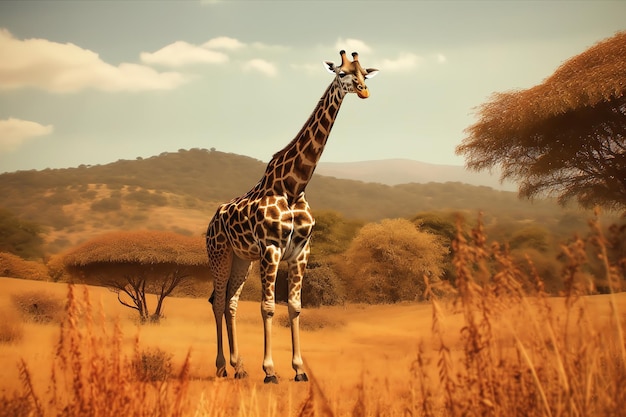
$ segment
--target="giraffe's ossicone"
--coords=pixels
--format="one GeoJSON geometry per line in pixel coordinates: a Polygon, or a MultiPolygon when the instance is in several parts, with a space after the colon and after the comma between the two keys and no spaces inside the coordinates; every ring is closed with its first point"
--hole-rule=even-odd
{"type": "Polygon", "coordinates": [[[374,76],[378,70],[361,68],[357,53],[352,54],[352,61],[341,51],[341,65],[326,61],[323,65],[335,76],[309,118],[296,136],[287,146],[272,157],[261,180],[248,193],[220,206],[208,226],[206,241],[211,272],[214,279],[214,289],[211,299],[216,322],[217,340],[217,376],[226,376],[226,362],[223,350],[223,322],[225,317],[230,350],[230,364],[234,367],[236,379],[247,375],[239,354],[236,332],[236,314],[238,301],[252,261],[259,261],[262,284],[262,297],[261,310],[264,326],[264,357],[265,383],[277,383],[271,351],[271,329],[275,306],[275,285],[279,262],[287,262],[289,292],[288,307],[293,349],[292,366],[296,373],[295,381],[307,381],[300,350],[299,323],[303,278],[310,251],[310,236],[315,222],[304,192],[319,160],[345,95],[352,92],[365,99],[370,95],[365,80],[374,76]]]}

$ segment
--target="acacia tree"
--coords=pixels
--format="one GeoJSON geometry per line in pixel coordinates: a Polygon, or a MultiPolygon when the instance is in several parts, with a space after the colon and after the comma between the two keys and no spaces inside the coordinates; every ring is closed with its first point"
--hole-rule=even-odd
{"type": "Polygon", "coordinates": [[[468,135],[456,149],[457,154],[465,155],[467,168],[477,171],[501,167],[501,180],[510,179],[519,183],[519,195],[528,198],[541,195],[556,196],[561,204],[574,198],[584,207],[599,205],[611,209],[626,209],[626,32],[620,32],[567,61],[542,83],[527,90],[493,94],[492,99],[478,108],[479,121],[465,130],[468,135]]]}
{"type": "Polygon", "coordinates": [[[128,232],[111,232],[97,237],[82,244],[66,253],[63,258],[63,263],[67,271],[73,276],[95,284],[105,286],[117,294],[118,300],[122,305],[137,310],[141,321],[157,321],[161,318],[164,299],[177,287],[190,278],[208,278],[208,259],[203,239],[199,237],[189,237],[170,232],[150,231],[132,231],[128,232]],[[146,298],[147,294],[156,294],[157,301],[154,312],[150,315],[146,298]]]}

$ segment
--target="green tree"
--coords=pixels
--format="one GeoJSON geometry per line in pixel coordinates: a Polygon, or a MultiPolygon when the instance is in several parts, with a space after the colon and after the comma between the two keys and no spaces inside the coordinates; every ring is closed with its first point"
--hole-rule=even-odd
{"type": "Polygon", "coordinates": [[[42,236],[43,228],[38,224],[26,221],[20,219],[7,209],[0,208],[0,252],[5,252],[13,254],[25,259],[34,259],[43,257],[43,240],[42,236]]]}
{"type": "Polygon", "coordinates": [[[141,321],[157,321],[161,318],[164,299],[178,286],[190,279],[208,279],[208,259],[203,239],[199,237],[189,237],[170,232],[148,231],[134,231],[130,232],[111,232],[88,241],[71,250],[63,256],[63,263],[70,274],[87,282],[107,287],[117,294],[118,300],[122,305],[136,310],[141,321]],[[157,299],[153,314],[149,313],[146,294],[155,294],[157,299]]]}
{"type": "Polygon", "coordinates": [[[501,179],[509,179],[519,182],[519,195],[528,198],[544,195],[554,195],[562,203],[574,198],[584,207],[602,206],[620,210],[626,208],[626,88],[626,32],[621,32],[567,61],[540,85],[524,90],[496,94],[478,109],[479,121],[466,130],[468,135],[455,151],[465,156],[467,167],[476,171],[501,167],[501,179]]]}
{"type": "Polygon", "coordinates": [[[539,252],[547,252],[550,247],[550,232],[542,227],[533,225],[525,227],[514,232],[509,243],[512,250],[518,249],[531,248],[539,252]]]}
{"type": "Polygon", "coordinates": [[[311,247],[312,252],[311,257],[311,262],[316,262],[323,263],[328,262],[328,257],[336,254],[343,253],[364,223],[358,220],[346,219],[341,213],[334,211],[317,211],[314,213],[315,221],[315,225],[313,232],[311,247]]]}
{"type": "Polygon", "coordinates": [[[345,260],[339,265],[349,290],[348,297],[353,301],[373,303],[384,303],[422,299],[424,294],[424,274],[432,281],[437,281],[442,276],[444,259],[448,251],[435,235],[419,231],[413,223],[405,219],[388,219],[380,222],[366,224],[359,232],[345,253],[345,260]]]}

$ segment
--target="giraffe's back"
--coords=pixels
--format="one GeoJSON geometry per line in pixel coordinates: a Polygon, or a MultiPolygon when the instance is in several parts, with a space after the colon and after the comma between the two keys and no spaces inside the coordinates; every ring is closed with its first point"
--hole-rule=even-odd
{"type": "Polygon", "coordinates": [[[291,204],[285,196],[267,195],[257,196],[249,194],[233,200],[220,206],[209,228],[207,239],[211,238],[210,234],[223,233],[237,257],[253,261],[260,258],[262,250],[270,245],[281,249],[281,257],[286,260],[298,255],[304,248],[310,237],[314,221],[303,193],[291,204]],[[217,221],[220,225],[213,225],[217,221]]]}

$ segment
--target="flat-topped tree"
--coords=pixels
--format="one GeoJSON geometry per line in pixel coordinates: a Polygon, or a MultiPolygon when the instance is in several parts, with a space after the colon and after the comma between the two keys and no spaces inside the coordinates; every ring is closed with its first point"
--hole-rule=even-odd
{"type": "Polygon", "coordinates": [[[584,207],[602,206],[606,208],[621,210],[626,207],[626,32],[620,32],[567,61],[542,83],[526,90],[494,94],[490,101],[478,108],[479,121],[466,130],[468,135],[455,151],[465,156],[467,167],[477,171],[499,167],[502,171],[502,178],[519,182],[519,195],[528,198],[544,195],[555,195],[561,203],[574,198],[584,207]]]}
{"type": "Polygon", "coordinates": [[[202,237],[189,237],[170,232],[154,231],[120,231],[108,233],[92,239],[72,249],[63,256],[63,263],[67,271],[73,276],[86,282],[107,287],[116,293],[121,304],[137,311],[142,322],[157,321],[161,318],[164,299],[177,287],[187,280],[194,278],[208,279],[206,251],[202,237]],[[150,315],[146,298],[147,294],[155,294],[157,301],[154,312],[150,315]]]}

